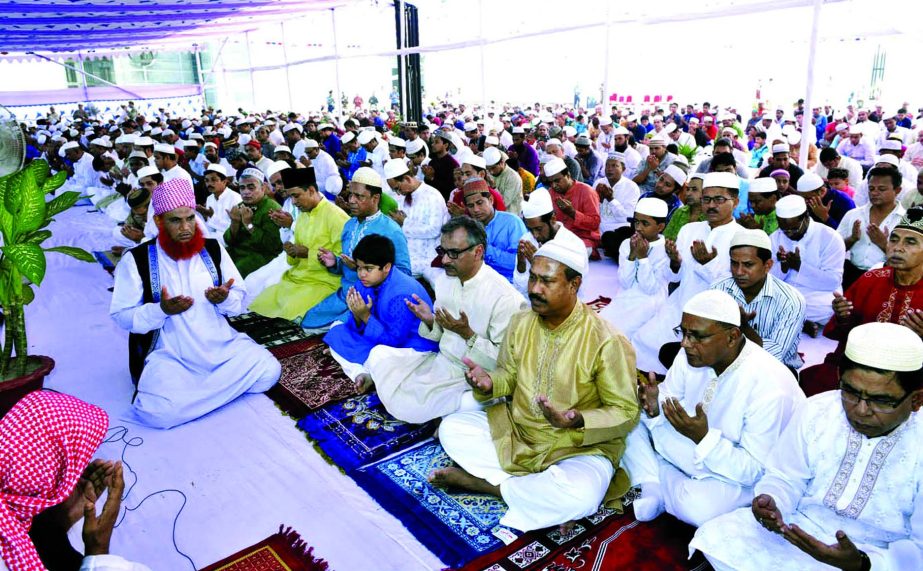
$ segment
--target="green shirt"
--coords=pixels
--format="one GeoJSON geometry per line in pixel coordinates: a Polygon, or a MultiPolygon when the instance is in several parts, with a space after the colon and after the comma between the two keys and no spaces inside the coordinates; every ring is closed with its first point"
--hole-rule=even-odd
{"type": "MultiPolygon", "coordinates": [[[[683,205],[675,210],[668,224],[663,232],[664,238],[675,241],[681,228],[690,222],[690,205],[683,205]]],[[[703,212],[696,221],[704,221],[705,217],[703,212]]]]}
{"type": "Polygon", "coordinates": [[[767,215],[762,215],[754,214],[754,220],[759,223],[766,234],[771,236],[779,227],[775,210],[767,215]]]}
{"type": "Polygon", "coordinates": [[[394,212],[398,210],[398,206],[394,198],[387,194],[386,192],[382,191],[379,206],[380,211],[387,216],[394,212]]]}
{"type": "Polygon", "coordinates": [[[231,227],[227,229],[224,235],[228,252],[243,277],[264,266],[282,251],[282,244],[278,225],[269,218],[269,211],[281,209],[277,202],[265,195],[262,200],[258,203],[252,219],[253,230],[249,231],[241,224],[236,235],[232,235],[231,227]]]}

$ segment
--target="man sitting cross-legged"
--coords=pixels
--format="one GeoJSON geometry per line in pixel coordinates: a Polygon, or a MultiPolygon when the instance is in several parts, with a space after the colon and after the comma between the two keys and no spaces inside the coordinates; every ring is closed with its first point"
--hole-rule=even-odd
{"type": "Polygon", "coordinates": [[[375,350],[366,363],[382,403],[391,415],[406,422],[420,423],[464,409],[477,408],[465,380],[465,358],[486,367],[493,368],[511,316],[523,307],[524,299],[507,280],[484,262],[486,243],[486,232],[480,223],[464,215],[452,219],[442,227],[441,245],[437,251],[441,256],[445,273],[436,280],[436,302],[432,306],[419,296],[413,296],[405,302],[420,321],[419,332],[421,336],[439,343],[439,352],[423,353],[412,349],[381,346],[375,350]]]}
{"type": "Polygon", "coordinates": [[[752,488],[763,473],[765,461],[797,404],[805,398],[791,373],[781,362],[741,333],[741,311],[736,301],[724,291],[707,290],[692,297],[684,306],[680,328],[682,349],[659,388],[653,376],[643,381],[638,394],[644,411],[640,425],[629,436],[624,462],[633,484],[642,486],[642,497],[634,502],[635,516],[642,521],[650,520],[665,511],[696,527],[712,518],[747,504],[752,497],[752,488]]]}
{"type": "Polygon", "coordinates": [[[698,530],[689,548],[702,551],[716,570],[759,571],[883,570],[899,571],[923,568],[923,542],[920,519],[923,502],[923,455],[920,450],[923,428],[919,412],[923,399],[923,343],[914,332],[898,324],[873,322],[855,327],[849,334],[843,359],[839,362],[839,390],[828,391],[808,399],[795,414],[766,460],[766,474],[756,485],[750,505],[710,521],[698,530]]]}
{"type": "Polygon", "coordinates": [[[159,231],[158,238],[143,243],[129,251],[116,267],[110,314],[121,327],[130,331],[130,368],[138,390],[134,405],[135,418],[147,426],[170,428],[202,416],[228,403],[244,393],[264,392],[278,380],[281,372],[279,362],[265,349],[231,327],[224,318],[242,313],[245,293],[242,279],[231,258],[215,239],[206,239],[200,226],[196,224],[195,197],[191,183],[180,177],[157,186],[151,199],[159,231]]]}
{"type": "Polygon", "coordinates": [[[396,255],[394,245],[388,237],[377,234],[369,234],[361,239],[353,250],[358,281],[350,287],[345,296],[350,315],[343,324],[336,325],[325,335],[324,340],[331,349],[331,354],[341,365],[345,374],[355,381],[358,392],[365,392],[371,387],[372,379],[364,365],[377,346],[407,348],[422,353],[431,353],[439,350],[438,343],[419,336],[420,319],[414,315],[405,301],[415,296],[429,305],[433,302],[423,286],[408,274],[395,266],[396,255]]]}
{"type": "Polygon", "coordinates": [[[627,475],[619,467],[627,435],[638,423],[634,354],[628,339],[576,298],[587,264],[583,240],[573,237],[548,241],[536,252],[530,272],[529,296],[533,310],[519,313],[512,319],[495,368],[486,369],[467,359],[467,378],[478,400],[486,401],[487,411],[462,411],[444,418],[439,430],[439,438],[448,455],[460,466],[433,471],[429,479],[438,486],[459,487],[502,497],[510,508],[500,521],[504,525],[524,531],[562,525],[595,512],[604,500],[608,504],[625,494],[629,487],[627,475]]]}

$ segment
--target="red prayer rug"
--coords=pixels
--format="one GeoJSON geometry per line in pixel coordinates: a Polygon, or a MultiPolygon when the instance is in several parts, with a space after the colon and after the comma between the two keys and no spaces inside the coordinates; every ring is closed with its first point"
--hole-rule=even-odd
{"type": "Polygon", "coordinates": [[[611,303],[612,299],[604,296],[600,296],[592,301],[586,303],[591,309],[598,313],[607,306],[611,303]]]}
{"type": "Polygon", "coordinates": [[[313,547],[308,546],[300,537],[298,533],[289,528],[280,527],[279,532],[258,543],[204,568],[199,571],[327,571],[329,567],[325,560],[313,557],[313,547]]]}
{"type": "Polygon", "coordinates": [[[322,342],[321,337],[317,336],[270,348],[269,349],[281,363],[282,371],[279,382],[265,393],[282,408],[286,413],[299,420],[309,413],[328,403],[344,399],[356,394],[353,382],[343,373],[339,364],[330,356],[327,346],[322,342]]]}
{"type": "Polygon", "coordinates": [[[627,506],[623,514],[617,514],[612,510],[601,508],[597,513],[577,521],[571,533],[562,535],[556,527],[527,533],[510,544],[478,558],[459,569],[463,571],[574,571],[578,570],[687,571],[703,571],[711,568],[699,552],[688,560],[688,544],[695,530],[665,513],[651,522],[640,522],[635,519],[632,506],[627,506]]]}

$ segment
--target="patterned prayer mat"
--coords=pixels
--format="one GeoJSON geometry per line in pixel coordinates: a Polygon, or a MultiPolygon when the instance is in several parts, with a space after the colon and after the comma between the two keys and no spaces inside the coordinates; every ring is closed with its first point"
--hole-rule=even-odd
{"type": "Polygon", "coordinates": [[[692,559],[688,560],[688,544],[696,530],[668,515],[662,515],[653,521],[643,523],[636,520],[631,506],[627,506],[623,515],[602,506],[597,513],[577,521],[573,531],[563,536],[556,528],[538,530],[524,534],[514,542],[483,556],[460,568],[463,571],[540,571],[613,570],[622,569],[636,571],[703,571],[711,568],[700,553],[696,552],[692,559]]]}
{"type": "Polygon", "coordinates": [[[228,318],[230,325],[238,331],[248,335],[256,342],[268,348],[274,347],[295,341],[307,338],[308,336],[299,325],[283,318],[270,318],[251,312],[228,318]]]}
{"type": "Polygon", "coordinates": [[[320,337],[313,337],[292,342],[285,345],[271,347],[270,350],[281,363],[282,371],[279,382],[265,393],[287,413],[296,419],[300,419],[310,412],[328,403],[340,400],[355,395],[354,383],[342,372],[341,367],[330,355],[320,337]]]}
{"type": "Polygon", "coordinates": [[[348,471],[381,459],[423,440],[434,433],[436,425],[433,421],[420,425],[406,423],[396,419],[386,411],[377,394],[371,393],[349,398],[340,402],[328,404],[316,411],[310,413],[296,425],[316,441],[325,454],[340,467],[348,471]]]}
{"type": "Polygon", "coordinates": [[[598,313],[607,306],[611,303],[612,299],[608,297],[603,296],[599,296],[599,297],[585,304],[598,313]]]}
{"type": "Polygon", "coordinates": [[[108,273],[112,274],[120,257],[114,254],[110,251],[94,251],[93,255],[97,261],[108,273]]]}
{"type": "Polygon", "coordinates": [[[494,535],[494,531],[509,530],[499,524],[499,519],[507,510],[506,504],[498,498],[487,495],[468,493],[450,493],[427,483],[427,476],[435,469],[454,465],[438,442],[431,440],[391,458],[387,458],[350,474],[369,495],[405,525],[415,538],[449,566],[459,566],[504,544],[494,535]]]}
{"type": "Polygon", "coordinates": [[[279,532],[258,543],[204,568],[199,571],[326,571],[329,567],[326,561],[313,557],[313,547],[308,546],[300,537],[298,533],[289,528],[284,529],[281,525],[279,532]]]}

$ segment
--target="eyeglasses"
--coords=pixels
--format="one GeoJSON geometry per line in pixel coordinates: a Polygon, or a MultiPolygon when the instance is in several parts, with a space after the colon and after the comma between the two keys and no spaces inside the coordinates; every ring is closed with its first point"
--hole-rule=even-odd
{"type": "Polygon", "coordinates": [[[861,392],[845,384],[841,380],[839,387],[843,401],[852,405],[858,405],[861,401],[865,402],[869,409],[873,412],[886,414],[894,412],[912,393],[908,393],[898,400],[864,397],[861,392]]]}
{"type": "Polygon", "coordinates": [[[477,246],[479,244],[475,244],[466,248],[458,250],[459,249],[446,249],[441,246],[437,246],[435,249],[437,253],[440,257],[447,256],[451,259],[458,259],[461,255],[466,252],[477,246]]]}
{"type": "Polygon", "coordinates": [[[710,338],[720,333],[721,331],[706,335],[703,335],[689,331],[683,331],[682,326],[678,326],[673,329],[674,334],[682,339],[688,339],[690,343],[694,343],[696,344],[701,343],[710,338]]]}
{"type": "Polygon", "coordinates": [[[704,205],[713,203],[719,206],[724,204],[732,199],[722,196],[714,197],[706,196],[701,197],[701,203],[704,205]]]}

